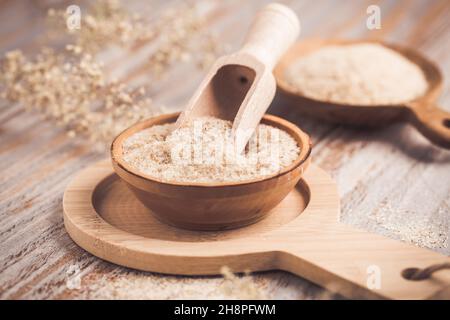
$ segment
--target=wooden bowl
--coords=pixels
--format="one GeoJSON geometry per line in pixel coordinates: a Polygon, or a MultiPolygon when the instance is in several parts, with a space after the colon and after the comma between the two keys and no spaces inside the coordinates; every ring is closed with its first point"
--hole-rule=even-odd
{"type": "Polygon", "coordinates": [[[113,168],[117,174],[128,186],[140,201],[160,220],[171,225],[187,229],[200,230],[221,230],[239,227],[251,224],[260,220],[288,194],[298,182],[310,162],[311,144],[309,136],[292,123],[277,117],[269,115],[264,116],[261,122],[281,129],[289,133],[297,142],[301,150],[300,154],[293,164],[283,169],[280,173],[260,179],[246,181],[217,183],[186,183],[162,181],[154,177],[141,173],[124,162],[122,158],[122,143],[132,134],[152,126],[175,122],[179,113],[160,116],[135,124],[118,135],[112,143],[111,152],[113,168]]]}
{"type": "Polygon", "coordinates": [[[354,125],[364,127],[377,127],[387,125],[393,122],[402,121],[410,122],[426,137],[435,144],[445,148],[450,148],[450,113],[439,107],[436,102],[442,90],[443,84],[442,74],[438,66],[414,49],[375,40],[310,39],[296,43],[282,58],[274,71],[279,91],[286,99],[286,103],[290,104],[302,113],[319,119],[341,124],[354,125]],[[378,44],[395,51],[417,65],[423,72],[428,85],[426,92],[421,96],[411,101],[407,101],[401,104],[365,105],[335,103],[327,100],[318,100],[304,95],[299,89],[292,85],[286,77],[286,73],[296,61],[309,54],[322,48],[332,45],[340,46],[357,44],[370,43],[378,44]]]}

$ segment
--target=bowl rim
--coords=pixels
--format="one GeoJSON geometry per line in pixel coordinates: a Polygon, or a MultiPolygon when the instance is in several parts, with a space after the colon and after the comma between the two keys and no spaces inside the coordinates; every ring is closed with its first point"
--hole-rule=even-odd
{"type": "Polygon", "coordinates": [[[145,174],[133,168],[124,161],[122,155],[122,145],[124,140],[135,133],[150,127],[153,125],[171,123],[176,122],[171,120],[175,120],[179,116],[180,112],[176,112],[152,117],[136,123],[119,133],[114,139],[111,145],[110,152],[112,162],[126,172],[138,178],[152,182],[169,186],[207,188],[230,187],[252,184],[278,178],[294,170],[308,161],[312,151],[312,144],[309,135],[304,132],[294,124],[282,118],[272,115],[263,115],[262,122],[270,122],[266,124],[274,126],[287,132],[297,141],[301,140],[303,145],[297,158],[292,164],[282,169],[280,172],[260,178],[231,182],[181,182],[162,180],[150,175],[145,174]],[[291,133],[295,133],[296,137],[291,133]]]}

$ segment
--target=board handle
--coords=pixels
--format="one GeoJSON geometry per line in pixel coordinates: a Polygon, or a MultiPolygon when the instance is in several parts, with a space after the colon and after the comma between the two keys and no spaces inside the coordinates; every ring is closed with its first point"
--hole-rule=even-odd
{"type": "Polygon", "coordinates": [[[337,224],[326,230],[314,232],[313,237],[317,240],[313,246],[304,244],[300,240],[290,248],[285,248],[278,260],[280,269],[288,271],[308,279],[334,292],[338,292],[349,298],[390,299],[423,299],[450,298],[450,258],[432,251],[363,231],[341,224],[337,224]]]}
{"type": "Polygon", "coordinates": [[[259,11],[252,24],[247,35],[242,48],[239,52],[250,54],[265,65],[271,71],[279,59],[290,46],[294,43],[300,32],[300,23],[295,12],[286,6],[276,3],[271,3],[259,11]]]}
{"type": "Polygon", "coordinates": [[[409,104],[407,107],[410,112],[409,120],[420,132],[432,142],[437,145],[444,148],[450,149],[450,113],[445,111],[433,103],[421,102],[415,102],[409,104]]]}

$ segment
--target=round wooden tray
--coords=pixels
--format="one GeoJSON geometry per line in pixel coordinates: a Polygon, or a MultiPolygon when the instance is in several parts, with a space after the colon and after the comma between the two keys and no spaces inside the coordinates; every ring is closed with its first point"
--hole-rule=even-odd
{"type": "Polygon", "coordinates": [[[432,264],[448,261],[446,257],[433,252],[351,228],[338,222],[339,208],[339,198],[335,184],[325,172],[312,164],[297,186],[266,218],[255,224],[237,229],[219,232],[182,230],[165,224],[156,219],[152,213],[138,201],[114,172],[109,161],[102,161],[82,171],[65,190],[63,203],[65,227],[74,241],[86,250],[101,258],[120,265],[137,269],[164,273],[192,275],[219,274],[222,266],[229,266],[234,272],[280,269],[292,272],[350,297],[423,298],[436,294],[450,283],[449,273],[437,272],[431,279],[420,281],[411,281],[403,278],[401,274],[404,269],[411,267],[425,267],[432,264]],[[370,266],[375,266],[381,270],[382,284],[380,288],[367,288],[370,266]]]}

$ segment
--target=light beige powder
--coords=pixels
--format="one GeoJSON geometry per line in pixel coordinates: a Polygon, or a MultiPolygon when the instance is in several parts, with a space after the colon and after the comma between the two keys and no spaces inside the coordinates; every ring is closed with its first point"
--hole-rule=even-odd
{"type": "MultiPolygon", "coordinates": [[[[447,223],[443,222],[437,222],[432,220],[428,217],[424,217],[417,214],[417,212],[401,209],[391,205],[384,201],[379,208],[371,215],[369,217],[388,232],[387,236],[391,236],[405,242],[432,249],[446,249],[449,245],[449,227],[447,223]]],[[[444,214],[440,211],[444,209],[440,209],[438,214],[444,214]]]]}
{"type": "Polygon", "coordinates": [[[314,99],[344,104],[361,105],[400,104],[414,99],[424,94],[428,86],[422,70],[415,64],[395,51],[378,44],[365,43],[361,44],[336,46],[328,46],[318,50],[298,60],[286,72],[286,79],[305,96],[314,99]]]}
{"type": "Polygon", "coordinates": [[[297,159],[300,149],[295,139],[286,132],[277,128],[262,124],[258,126],[245,151],[241,155],[234,152],[231,136],[232,122],[209,117],[203,117],[183,127],[173,130],[173,124],[159,125],[143,130],[132,135],[123,142],[123,160],[132,167],[143,173],[167,182],[235,182],[270,176],[278,173],[297,159]]]}

